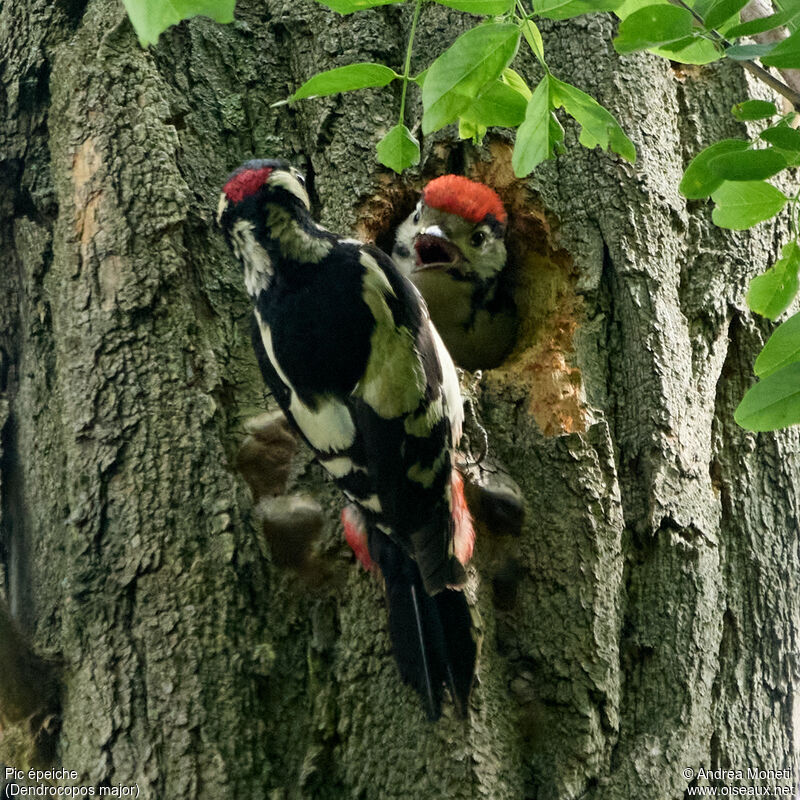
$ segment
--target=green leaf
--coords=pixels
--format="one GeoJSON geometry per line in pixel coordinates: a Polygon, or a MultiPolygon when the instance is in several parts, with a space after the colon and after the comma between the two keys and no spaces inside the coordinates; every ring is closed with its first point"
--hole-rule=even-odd
{"type": "Polygon", "coordinates": [[[736,45],[726,48],[725,55],[734,60],[751,60],[755,58],[760,58],[770,52],[775,46],[774,42],[770,44],[742,45],[736,45]]]}
{"type": "Polygon", "coordinates": [[[693,158],[687,167],[679,186],[679,191],[688,199],[702,199],[708,197],[721,185],[723,180],[710,170],[709,165],[710,161],[721,154],[739,151],[748,150],[749,143],[743,140],[727,139],[716,143],[706,148],[693,158]]]}
{"type": "Polygon", "coordinates": [[[160,34],[170,26],[197,15],[207,16],[221,23],[229,23],[233,21],[235,0],[122,0],[142,48],[156,43],[160,34]]]}
{"type": "Polygon", "coordinates": [[[516,127],[522,123],[526,114],[526,98],[519,92],[502,81],[498,80],[484,88],[474,102],[461,114],[460,119],[473,124],[486,127],[493,126],[516,127]]]}
{"type": "Polygon", "coordinates": [[[550,140],[552,144],[552,150],[554,155],[562,154],[566,152],[566,148],[564,144],[564,129],[552,110],[549,115],[548,127],[550,140]]]}
{"type": "Polygon", "coordinates": [[[722,180],[733,181],[756,181],[765,179],[774,175],[787,167],[787,159],[773,148],[756,150],[746,150],[718,155],[709,162],[709,170],[722,180]]]}
{"type": "Polygon", "coordinates": [[[796,313],[785,321],[775,330],[756,360],[754,368],[757,376],[766,377],[791,363],[800,361],[800,313],[796,313]]]}
{"type": "Polygon", "coordinates": [[[506,68],[502,74],[502,81],[523,96],[526,102],[530,99],[532,92],[523,78],[514,70],[510,68],[506,68]]]}
{"type": "Polygon", "coordinates": [[[774,0],[773,4],[777,10],[782,12],[785,11],[792,10],[796,12],[800,9],[797,0],[774,0]]]}
{"type": "Polygon", "coordinates": [[[753,311],[773,320],[786,310],[796,295],[798,288],[798,268],[800,268],[800,248],[795,240],[783,246],[781,258],[769,269],[763,274],[755,277],[751,280],[747,296],[748,305],[753,311]]]}
{"type": "Polygon", "coordinates": [[[670,5],[650,5],[631,14],[620,23],[617,37],[612,41],[618,53],[626,53],[661,45],[680,40],[690,35],[693,27],[693,16],[688,9],[670,5]]]}
{"type": "Polygon", "coordinates": [[[760,133],[760,137],[769,143],[780,149],[792,152],[800,152],[800,131],[796,130],[785,123],[780,123],[779,125],[766,129],[760,133]]]}
{"type": "Polygon", "coordinates": [[[640,9],[654,5],[672,5],[669,0],[624,0],[618,2],[613,10],[620,20],[624,19],[640,9]]]}
{"type": "Polygon", "coordinates": [[[704,65],[713,62],[722,58],[722,54],[712,42],[705,38],[688,37],[682,40],[660,47],[648,48],[649,52],[683,64],[704,65]]]}
{"type": "Polygon", "coordinates": [[[772,102],[760,100],[748,100],[737,104],[732,107],[732,113],[739,121],[757,120],[769,118],[776,115],[778,113],[774,103],[772,102]]]}
{"type": "MultiPolygon", "coordinates": [[[[777,11],[784,12],[792,11],[797,12],[800,10],[797,0],[774,0],[773,4],[777,11]]],[[[791,32],[797,29],[797,20],[793,19],[787,25],[791,32]]]]}
{"type": "Polygon", "coordinates": [[[533,0],[533,8],[535,13],[548,19],[561,20],[577,16],[585,13],[614,10],[619,4],[619,0],[533,0]]]}
{"type": "Polygon", "coordinates": [[[688,5],[691,6],[695,13],[704,18],[713,5],[714,6],[718,0],[688,0],[688,5]]]}
{"type": "Polygon", "coordinates": [[[713,222],[720,227],[737,230],[747,229],[774,216],[781,211],[788,199],[783,193],[773,186],[763,181],[735,182],[724,182],[711,196],[716,205],[712,215],[713,222]]]}
{"type": "Polygon", "coordinates": [[[633,164],[636,158],[635,147],[612,115],[592,97],[575,87],[551,77],[550,82],[551,105],[555,107],[563,106],[566,112],[576,120],[582,128],[578,139],[582,145],[590,149],[597,146],[605,150],[609,148],[633,164]]]}
{"type": "Polygon", "coordinates": [[[291,101],[372,87],[382,87],[388,85],[393,79],[401,77],[393,70],[381,64],[367,63],[358,63],[325,71],[315,75],[299,87],[297,91],[288,98],[291,101]]]}
{"type": "Polygon", "coordinates": [[[746,22],[731,28],[726,32],[727,38],[731,39],[746,36],[753,36],[783,26],[799,13],[798,9],[789,9],[761,18],[746,22]]]}
{"type": "Polygon", "coordinates": [[[487,127],[479,124],[473,123],[461,116],[458,121],[458,135],[460,139],[471,139],[477,145],[481,144],[487,131],[487,127]]]}
{"type": "Polygon", "coordinates": [[[515,0],[434,0],[439,4],[461,11],[477,15],[499,15],[508,12],[514,5],[515,0]]]}
{"type": "Polygon", "coordinates": [[[420,160],[420,148],[417,140],[405,125],[397,124],[377,144],[377,154],[379,162],[398,173],[402,172],[406,168],[418,164],[420,160]]]}
{"type": "Polygon", "coordinates": [[[532,51],[541,64],[545,64],[543,40],[541,33],[538,28],[531,20],[527,20],[519,24],[523,35],[532,51]]]}
{"type": "Polygon", "coordinates": [[[741,426],[752,431],[769,431],[800,423],[800,362],[794,362],[762,379],[748,390],[735,412],[734,419],[741,426]]]}
{"type": "Polygon", "coordinates": [[[554,136],[559,134],[551,128],[550,82],[552,78],[546,75],[536,87],[527,105],[524,121],[518,129],[512,157],[512,166],[517,177],[523,177],[531,173],[538,164],[552,156],[555,142],[554,136]]]}
{"type": "Polygon", "coordinates": [[[733,17],[738,15],[739,12],[750,0],[716,0],[703,15],[704,24],[707,29],[717,29],[733,17]]]}
{"type": "Polygon", "coordinates": [[[770,53],[761,58],[763,64],[767,66],[772,66],[782,69],[788,69],[800,68],[800,31],[796,31],[773,47],[770,53]]]}
{"type": "Polygon", "coordinates": [[[442,54],[428,68],[422,90],[423,114],[422,125],[423,133],[427,134],[437,130],[454,121],[469,107],[486,84],[498,79],[516,53],[520,35],[519,27],[513,24],[494,24],[488,23],[475,27],[463,34],[442,54]]]}
{"type": "Polygon", "coordinates": [[[322,4],[341,14],[347,14],[366,9],[398,2],[398,0],[316,0],[322,4]]]}

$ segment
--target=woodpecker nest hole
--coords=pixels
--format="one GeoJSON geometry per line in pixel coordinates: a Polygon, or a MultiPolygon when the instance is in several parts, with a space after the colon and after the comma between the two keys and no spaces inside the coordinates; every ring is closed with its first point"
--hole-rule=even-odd
{"type": "MultiPolygon", "coordinates": [[[[503,363],[486,374],[486,379],[498,390],[527,398],[529,411],[544,434],[550,436],[586,430],[587,421],[581,373],[573,361],[573,339],[584,313],[582,298],[577,293],[577,270],[569,253],[557,245],[553,222],[538,197],[514,176],[511,164],[511,146],[497,140],[489,145],[491,160],[472,162],[466,172],[467,177],[492,187],[501,197],[509,217],[506,244],[509,256],[508,278],[519,313],[519,329],[515,347],[503,363]]],[[[413,211],[423,186],[437,175],[431,174],[410,185],[390,175],[381,176],[381,188],[361,208],[356,233],[361,240],[373,242],[385,252],[391,253],[396,227],[413,211]]]]}

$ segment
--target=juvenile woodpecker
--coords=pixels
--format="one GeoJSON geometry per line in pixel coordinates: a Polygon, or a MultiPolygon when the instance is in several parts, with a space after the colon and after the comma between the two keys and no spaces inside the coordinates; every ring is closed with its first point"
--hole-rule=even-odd
{"type": "Polygon", "coordinates": [[[498,366],[514,346],[517,330],[517,310],[509,287],[505,241],[507,215],[500,198],[490,187],[456,175],[445,175],[427,183],[414,211],[398,228],[392,256],[402,272],[416,285],[426,301],[432,319],[455,363],[468,370],[487,369],[498,366]]]}
{"type": "Polygon", "coordinates": [[[243,267],[245,287],[254,305],[253,343],[265,381],[286,416],[316,454],[319,461],[351,501],[343,514],[346,537],[364,563],[376,562],[385,578],[391,640],[402,678],[420,692],[429,718],[438,719],[445,686],[461,713],[465,713],[477,658],[469,608],[461,590],[475,535],[464,499],[461,477],[453,468],[453,450],[461,434],[463,410],[456,371],[415,287],[401,276],[391,259],[377,248],[331,233],[313,220],[302,176],[283,160],[259,160],[246,163],[228,178],[220,198],[218,220],[229,246],[243,267]]]}

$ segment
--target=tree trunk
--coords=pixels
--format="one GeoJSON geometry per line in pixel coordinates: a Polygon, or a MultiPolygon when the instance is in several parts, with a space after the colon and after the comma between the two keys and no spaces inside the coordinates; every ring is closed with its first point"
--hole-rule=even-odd
{"type": "MultiPolygon", "coordinates": [[[[568,152],[521,183],[512,179],[508,138],[495,131],[480,148],[457,141],[452,128],[424,140],[421,170],[397,177],[376,165],[373,144],[394,122],[399,99],[387,89],[273,107],[315,71],[360,60],[400,65],[411,8],[390,6],[342,18],[311,2],[239,0],[236,23],[224,27],[199,18],[169,30],[153,50],[140,49],[121,5],[107,0],[8,0],[0,8],[3,80],[0,95],[0,240],[5,255],[0,302],[1,584],[13,617],[60,680],[61,722],[55,760],[78,776],[61,782],[89,787],[137,785],[140,798],[482,798],[520,800],[681,798],[700,769],[735,768],[746,774],[715,785],[792,785],[794,779],[749,779],[746,769],[790,770],[800,757],[797,687],[800,626],[798,563],[799,431],[754,435],[737,428],[732,416],[769,328],[744,309],[746,282],[774,259],[781,232],[769,223],[745,234],[714,229],[706,203],[686,203],[676,192],[683,164],[706,143],[744,132],[727,112],[754,89],[737,65],[683,69],[645,54],[620,59],[610,46],[614,20],[600,14],[545,28],[552,70],[610,107],[639,148],[636,166],[578,146],[575,128],[567,126],[568,152]],[[496,186],[512,214],[511,245],[521,272],[522,328],[516,354],[481,380],[478,405],[494,457],[507,467],[524,492],[528,520],[518,540],[482,531],[467,592],[481,612],[484,639],[470,715],[429,724],[390,656],[381,586],[355,566],[337,521],[342,499],[304,448],[296,455],[289,488],[312,493],[325,507],[325,527],[316,547],[327,566],[323,579],[311,580],[273,565],[235,460],[247,420],[269,405],[249,342],[249,300],[213,221],[218,191],[231,168],[253,156],[283,156],[307,172],[318,218],[334,231],[372,236],[385,246],[424,181],[444,171],[460,171],[496,186]]],[[[469,24],[457,11],[426,5],[415,50],[418,70],[469,24]]],[[[28,758],[6,725],[0,760],[23,769],[28,758]]],[[[529,58],[516,64],[535,80],[529,58]]]]}

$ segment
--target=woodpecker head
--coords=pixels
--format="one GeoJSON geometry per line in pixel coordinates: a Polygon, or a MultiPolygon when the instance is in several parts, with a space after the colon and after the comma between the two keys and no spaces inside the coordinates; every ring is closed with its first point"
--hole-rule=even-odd
{"type": "Polygon", "coordinates": [[[516,338],[517,316],[506,267],[507,255],[504,240],[507,218],[502,202],[494,190],[487,186],[457,175],[445,175],[427,184],[414,211],[398,228],[393,257],[400,271],[413,282],[424,298],[433,321],[455,363],[467,369],[488,369],[499,365],[512,348],[516,338]]]}
{"type": "Polygon", "coordinates": [[[310,201],[305,189],[305,181],[300,172],[283,160],[254,160],[245,163],[231,174],[223,187],[218,207],[217,220],[231,249],[244,268],[246,286],[251,297],[255,297],[260,290],[268,286],[274,272],[288,264],[320,261],[331,250],[330,235],[310,218],[310,201]]]}
{"type": "Polygon", "coordinates": [[[303,176],[285,161],[277,159],[261,159],[248,161],[233,172],[228,178],[223,188],[218,205],[217,221],[227,235],[237,219],[248,218],[254,221],[264,217],[264,206],[268,201],[290,208],[302,206],[309,211],[310,205],[303,176]]]}
{"type": "Polygon", "coordinates": [[[455,280],[482,282],[496,278],[505,265],[507,256],[504,241],[507,216],[500,198],[490,187],[456,175],[444,175],[428,183],[414,211],[398,228],[393,256],[401,271],[416,284],[422,283],[435,272],[446,273],[455,280]]]}

